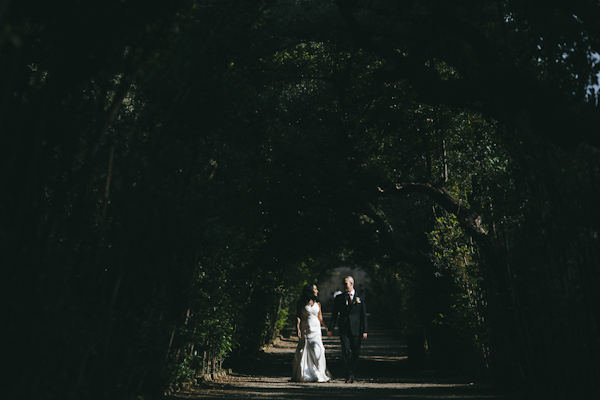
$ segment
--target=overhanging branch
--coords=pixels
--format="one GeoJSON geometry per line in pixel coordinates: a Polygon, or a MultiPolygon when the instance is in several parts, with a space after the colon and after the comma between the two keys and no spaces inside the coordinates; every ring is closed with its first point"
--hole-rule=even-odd
{"type": "Polygon", "coordinates": [[[447,211],[455,215],[463,228],[472,236],[476,238],[487,237],[487,233],[481,224],[482,218],[479,214],[473,211],[463,204],[461,199],[455,197],[444,187],[425,182],[410,182],[408,183],[397,183],[385,189],[378,187],[379,192],[383,195],[392,195],[405,196],[411,193],[421,193],[426,195],[447,211]]]}

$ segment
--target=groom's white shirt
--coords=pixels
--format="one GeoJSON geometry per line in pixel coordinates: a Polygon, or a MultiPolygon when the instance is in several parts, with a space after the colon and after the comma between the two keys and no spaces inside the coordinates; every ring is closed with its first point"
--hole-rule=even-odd
{"type": "Polygon", "coordinates": [[[347,300],[347,305],[351,303],[353,301],[355,294],[355,290],[351,290],[353,291],[349,292],[349,300],[347,300]]]}

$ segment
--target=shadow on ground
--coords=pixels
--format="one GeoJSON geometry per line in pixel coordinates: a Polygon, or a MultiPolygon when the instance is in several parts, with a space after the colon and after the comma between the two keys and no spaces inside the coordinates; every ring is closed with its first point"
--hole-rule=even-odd
{"type": "Polygon", "coordinates": [[[343,364],[338,338],[323,337],[327,358],[327,365],[334,379],[327,383],[299,383],[290,381],[292,361],[297,342],[297,337],[281,337],[271,346],[254,357],[239,357],[231,360],[225,365],[234,372],[219,381],[208,382],[168,397],[173,400],[178,399],[310,399],[328,398],[333,399],[435,399],[474,400],[486,399],[523,400],[525,397],[503,392],[488,382],[473,382],[470,377],[456,372],[412,368],[406,355],[406,346],[403,340],[393,336],[392,332],[373,320],[368,340],[364,342],[358,370],[356,374],[357,382],[352,384],[346,384],[343,379],[343,364]]]}

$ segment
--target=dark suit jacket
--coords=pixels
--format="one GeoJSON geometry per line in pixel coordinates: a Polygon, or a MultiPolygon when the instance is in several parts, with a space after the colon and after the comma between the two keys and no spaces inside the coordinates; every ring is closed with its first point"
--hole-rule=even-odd
{"type": "Polygon", "coordinates": [[[339,331],[340,335],[344,335],[357,336],[368,331],[366,305],[359,293],[355,292],[355,296],[351,305],[347,306],[346,301],[347,293],[344,292],[335,297],[330,322],[328,329],[332,332],[339,317],[339,331]]]}

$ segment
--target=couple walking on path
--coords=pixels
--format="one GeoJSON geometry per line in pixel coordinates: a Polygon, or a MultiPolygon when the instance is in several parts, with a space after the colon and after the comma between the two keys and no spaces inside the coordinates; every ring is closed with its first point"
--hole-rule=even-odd
{"type": "Polygon", "coordinates": [[[321,324],[327,329],[327,335],[332,337],[334,328],[338,324],[343,357],[345,366],[345,382],[354,383],[354,373],[360,351],[362,341],[367,339],[367,324],[366,305],[364,301],[356,292],[354,288],[354,280],[352,276],[346,276],[343,281],[345,291],[335,297],[329,327],[324,322],[322,316],[321,305],[317,300],[318,290],[316,285],[306,285],[297,304],[297,332],[299,339],[292,366],[292,381],[305,382],[327,382],[331,380],[331,376],[326,366],[325,350],[323,345],[321,333],[321,324]]]}

